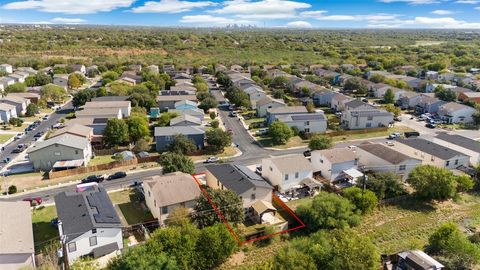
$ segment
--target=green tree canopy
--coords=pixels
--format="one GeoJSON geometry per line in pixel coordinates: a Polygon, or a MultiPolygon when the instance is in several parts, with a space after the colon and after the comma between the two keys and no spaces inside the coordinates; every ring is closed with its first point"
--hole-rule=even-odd
{"type": "Polygon", "coordinates": [[[7,93],[17,93],[26,92],[27,89],[25,84],[23,83],[14,83],[14,84],[7,86],[4,91],[7,93]]]}
{"type": "Polygon", "coordinates": [[[129,141],[129,135],[128,130],[129,130],[128,126],[123,119],[119,119],[113,118],[115,119],[109,119],[106,126],[103,136],[104,138],[104,142],[109,146],[116,146],[124,144],[129,141]]]}
{"type": "Polygon", "coordinates": [[[356,209],[360,211],[361,213],[365,214],[370,212],[378,205],[378,200],[374,192],[367,190],[363,190],[357,187],[350,187],[343,190],[343,196],[349,200],[350,200],[353,205],[355,205],[356,209]]]}
{"type": "Polygon", "coordinates": [[[131,139],[135,142],[142,138],[148,137],[150,134],[149,123],[147,118],[143,116],[137,115],[133,115],[127,120],[128,128],[128,132],[131,139]]]}
{"type": "Polygon", "coordinates": [[[316,135],[312,137],[309,143],[309,149],[313,150],[311,151],[318,150],[328,149],[331,148],[333,146],[333,142],[331,137],[330,136],[322,135],[316,135]]]}
{"type": "Polygon", "coordinates": [[[186,173],[191,174],[195,173],[195,166],[193,162],[190,158],[185,156],[181,154],[169,152],[164,152],[160,157],[159,162],[160,164],[163,168],[163,173],[165,174],[178,171],[186,173]]]}
{"type": "Polygon", "coordinates": [[[383,199],[396,197],[407,194],[401,179],[397,174],[389,172],[383,173],[377,173],[369,177],[366,183],[367,188],[375,193],[378,199],[383,199]]]}
{"type": "Polygon", "coordinates": [[[56,103],[63,102],[67,96],[67,91],[63,88],[59,86],[52,84],[48,84],[44,86],[43,86],[40,92],[41,97],[46,100],[56,102],[56,103]]]}
{"type": "Polygon", "coordinates": [[[213,128],[211,129],[206,131],[206,141],[208,145],[209,148],[214,152],[221,152],[225,149],[224,148],[231,145],[232,141],[231,135],[227,132],[219,128],[213,128]]]}
{"type": "MultiPolygon", "coordinates": [[[[214,204],[222,208],[221,213],[228,222],[235,225],[243,222],[245,218],[242,199],[237,194],[231,190],[213,189],[207,188],[208,195],[214,204]]],[[[204,194],[202,193],[196,201],[197,203],[194,209],[193,220],[200,228],[211,226],[217,223],[222,223],[222,220],[213,208],[210,202],[204,194]]]]}
{"type": "Polygon", "coordinates": [[[26,111],[26,116],[29,117],[33,116],[39,113],[39,109],[37,105],[38,104],[32,103],[31,103],[27,106],[26,111]]]}
{"type": "Polygon", "coordinates": [[[287,143],[290,138],[294,135],[293,131],[288,125],[284,123],[279,121],[274,121],[269,127],[268,133],[271,137],[274,144],[278,145],[287,143]]]}
{"type": "Polygon", "coordinates": [[[388,88],[385,93],[383,99],[384,103],[388,104],[392,104],[395,103],[395,96],[392,90],[393,89],[388,88]]]}
{"type": "Polygon", "coordinates": [[[197,107],[205,111],[206,113],[209,109],[213,108],[216,108],[218,106],[218,102],[213,98],[211,97],[207,97],[201,101],[199,106],[197,107]]]}
{"type": "Polygon", "coordinates": [[[178,114],[176,113],[168,112],[164,112],[163,114],[162,112],[157,123],[158,126],[169,126],[170,122],[170,120],[178,116],[178,114]]]}
{"type": "Polygon", "coordinates": [[[197,147],[194,141],[186,136],[182,134],[176,134],[174,138],[172,143],[168,146],[168,150],[175,153],[187,155],[187,154],[191,154],[197,150],[197,147]]]}

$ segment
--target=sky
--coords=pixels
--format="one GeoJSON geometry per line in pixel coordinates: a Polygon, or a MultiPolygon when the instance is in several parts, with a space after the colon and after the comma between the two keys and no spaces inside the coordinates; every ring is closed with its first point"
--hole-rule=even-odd
{"type": "Polygon", "coordinates": [[[0,23],[49,24],[85,24],[108,25],[157,26],[168,27],[172,26],[189,27],[223,27],[229,25],[253,25],[257,27],[280,28],[406,28],[459,29],[480,29],[480,0],[315,0],[189,0],[0,0],[0,23]]]}

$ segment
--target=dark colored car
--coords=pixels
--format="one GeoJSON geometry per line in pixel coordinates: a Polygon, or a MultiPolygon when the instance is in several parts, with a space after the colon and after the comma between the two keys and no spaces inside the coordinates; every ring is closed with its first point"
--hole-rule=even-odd
{"type": "Polygon", "coordinates": [[[311,150],[307,150],[303,152],[303,155],[306,157],[310,157],[311,155],[311,150]]]}
{"type": "Polygon", "coordinates": [[[21,153],[23,150],[23,148],[16,148],[12,150],[11,153],[21,153]]]}
{"type": "Polygon", "coordinates": [[[127,173],[126,175],[126,172],[117,172],[113,174],[108,176],[107,179],[108,180],[110,180],[122,178],[126,177],[127,173]]]}
{"type": "Polygon", "coordinates": [[[91,175],[87,177],[80,182],[85,183],[90,183],[94,182],[99,183],[103,181],[104,180],[104,176],[100,175],[91,175]]]}
{"type": "Polygon", "coordinates": [[[425,126],[428,128],[434,129],[436,126],[436,125],[431,123],[427,123],[425,126]]]}
{"type": "Polygon", "coordinates": [[[39,138],[39,137],[43,136],[44,133],[43,132],[39,132],[34,135],[35,138],[39,138]]]}
{"type": "Polygon", "coordinates": [[[42,199],[40,197],[36,197],[34,198],[27,198],[22,200],[25,201],[26,201],[30,202],[30,206],[33,206],[33,204],[40,205],[42,203],[42,199]]]}
{"type": "Polygon", "coordinates": [[[416,137],[420,136],[419,132],[411,131],[413,132],[405,132],[404,134],[406,138],[412,137],[416,137]]]}

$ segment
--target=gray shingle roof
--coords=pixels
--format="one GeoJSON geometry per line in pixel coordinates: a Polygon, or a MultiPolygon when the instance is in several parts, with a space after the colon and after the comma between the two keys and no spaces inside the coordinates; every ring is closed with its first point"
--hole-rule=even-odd
{"type": "Polygon", "coordinates": [[[387,146],[380,144],[365,143],[358,146],[359,148],[392,164],[398,164],[405,161],[406,160],[413,159],[413,158],[395,150],[387,146]]]}
{"type": "Polygon", "coordinates": [[[86,148],[89,143],[90,143],[87,138],[76,136],[71,134],[65,133],[41,142],[36,142],[32,147],[28,149],[28,153],[30,153],[49,146],[57,144],[82,150],[86,148]]]}
{"type": "Polygon", "coordinates": [[[450,159],[456,156],[465,156],[465,154],[459,152],[438,144],[419,138],[411,138],[409,139],[402,139],[396,140],[400,143],[404,144],[421,151],[440,158],[444,160],[450,159]]]}
{"type": "Polygon", "coordinates": [[[172,136],[178,134],[190,135],[199,134],[205,134],[205,132],[202,128],[194,126],[177,126],[169,127],[171,126],[167,127],[155,127],[154,134],[155,137],[160,136],[172,136]]]}
{"type": "Polygon", "coordinates": [[[480,144],[479,142],[469,138],[454,134],[448,134],[444,132],[440,132],[442,133],[438,133],[436,137],[441,140],[451,143],[470,150],[480,153],[480,144]]]}
{"type": "Polygon", "coordinates": [[[105,189],[101,187],[98,187],[91,191],[87,191],[78,193],[74,192],[64,192],[55,196],[55,203],[57,210],[59,220],[62,221],[63,227],[63,231],[66,236],[68,241],[72,240],[86,232],[95,228],[121,228],[122,226],[121,222],[111,202],[105,189]]]}
{"type": "Polygon", "coordinates": [[[245,192],[254,187],[259,187],[268,188],[272,189],[272,186],[260,176],[252,172],[247,168],[243,166],[228,164],[217,164],[206,166],[206,169],[211,173],[228,189],[233,191],[238,194],[241,194],[245,192]]]}

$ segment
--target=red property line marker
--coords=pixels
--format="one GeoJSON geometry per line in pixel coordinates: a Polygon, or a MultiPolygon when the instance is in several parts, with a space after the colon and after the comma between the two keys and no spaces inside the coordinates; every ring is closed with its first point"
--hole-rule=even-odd
{"type": "Polygon", "coordinates": [[[296,227],[288,229],[282,231],[259,237],[244,241],[240,241],[240,239],[231,227],[228,222],[214,203],[211,199],[206,190],[202,186],[196,176],[205,175],[204,172],[200,174],[196,174],[192,175],[197,184],[204,194],[215,211],[219,216],[230,232],[236,240],[239,245],[242,245],[258,241],[278,235],[297,230],[306,227],[305,223],[282,201],[272,192],[272,198],[286,210],[291,215],[301,224],[296,227]]]}

